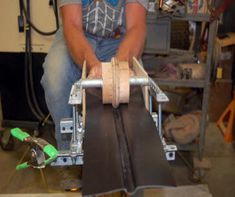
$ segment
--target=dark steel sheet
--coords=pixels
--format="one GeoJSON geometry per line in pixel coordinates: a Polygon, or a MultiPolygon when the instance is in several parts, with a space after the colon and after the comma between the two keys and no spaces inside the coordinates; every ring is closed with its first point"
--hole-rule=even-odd
{"type": "Polygon", "coordinates": [[[160,139],[158,135],[152,118],[146,110],[139,90],[132,95],[130,105],[121,105],[118,110],[114,110],[111,105],[102,105],[101,101],[96,97],[88,95],[87,102],[87,120],[84,147],[83,185],[83,195],[90,195],[107,193],[117,191],[125,191],[131,194],[135,193],[138,188],[147,188],[171,186],[175,185],[173,177],[171,175],[169,165],[165,157],[160,139]]]}

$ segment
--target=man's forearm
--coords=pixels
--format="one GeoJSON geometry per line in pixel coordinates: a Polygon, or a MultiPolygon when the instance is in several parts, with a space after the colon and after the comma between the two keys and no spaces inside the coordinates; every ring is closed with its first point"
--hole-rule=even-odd
{"type": "Polygon", "coordinates": [[[99,61],[96,56],[90,44],[82,31],[76,29],[76,27],[71,27],[68,29],[69,28],[65,29],[64,27],[64,32],[68,48],[72,57],[76,64],[77,64],[82,67],[84,60],[86,60],[87,65],[89,68],[97,65],[98,63],[99,65],[99,61]]]}
{"type": "Polygon", "coordinates": [[[63,6],[61,9],[61,13],[63,25],[64,36],[70,53],[74,61],[77,65],[82,66],[84,61],[86,60],[86,61],[88,68],[90,68],[99,64],[101,64],[100,63],[95,54],[90,44],[85,36],[83,31],[82,18],[82,6],[80,5],[75,5],[71,5],[63,6]]]}
{"type": "Polygon", "coordinates": [[[131,65],[133,56],[134,57],[138,58],[142,55],[145,40],[146,32],[146,15],[147,11],[146,10],[137,0],[135,3],[127,3],[125,7],[126,18],[126,31],[127,29],[126,35],[117,52],[116,57],[121,61],[129,61],[130,65],[131,65]]]}
{"type": "Polygon", "coordinates": [[[133,27],[127,31],[126,35],[119,48],[116,56],[117,56],[118,59],[122,61],[129,61],[131,64],[133,56],[134,57],[139,58],[141,55],[142,54],[145,40],[146,32],[146,28],[145,23],[144,25],[133,27]]]}

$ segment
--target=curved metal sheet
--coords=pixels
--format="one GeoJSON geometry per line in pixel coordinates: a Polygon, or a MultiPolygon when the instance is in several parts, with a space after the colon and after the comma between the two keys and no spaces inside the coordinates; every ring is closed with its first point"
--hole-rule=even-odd
{"type": "Polygon", "coordinates": [[[113,109],[111,105],[103,105],[100,100],[96,97],[88,95],[87,102],[87,119],[84,146],[83,186],[83,195],[91,195],[102,194],[117,191],[124,191],[130,194],[134,194],[139,188],[147,188],[171,186],[175,185],[173,177],[171,175],[169,165],[165,157],[160,139],[157,133],[155,125],[150,114],[146,111],[141,94],[141,90],[132,94],[131,101],[128,105],[121,105],[117,110],[113,109]]]}

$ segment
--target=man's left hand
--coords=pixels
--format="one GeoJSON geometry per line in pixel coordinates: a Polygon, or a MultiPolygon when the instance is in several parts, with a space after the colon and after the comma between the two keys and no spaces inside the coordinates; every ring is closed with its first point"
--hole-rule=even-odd
{"type": "Polygon", "coordinates": [[[102,76],[102,68],[101,63],[92,67],[91,68],[88,75],[88,78],[101,78],[102,76]]]}

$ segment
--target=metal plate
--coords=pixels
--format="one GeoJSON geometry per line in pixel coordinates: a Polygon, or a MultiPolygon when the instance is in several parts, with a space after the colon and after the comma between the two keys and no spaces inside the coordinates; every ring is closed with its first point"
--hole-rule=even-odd
{"type": "Polygon", "coordinates": [[[169,54],[170,50],[171,36],[171,21],[169,18],[159,19],[160,18],[157,19],[155,15],[150,15],[150,13],[147,17],[147,33],[144,51],[145,53],[154,54],[169,54]]]}
{"type": "Polygon", "coordinates": [[[87,102],[87,120],[84,145],[83,189],[83,195],[91,195],[102,194],[117,191],[124,191],[130,194],[134,194],[139,188],[147,188],[171,186],[175,185],[173,177],[171,175],[169,165],[167,161],[154,123],[150,115],[146,110],[139,90],[132,95],[130,104],[126,105],[122,105],[115,111],[111,105],[102,105],[101,101],[96,97],[88,95],[87,102]]]}

